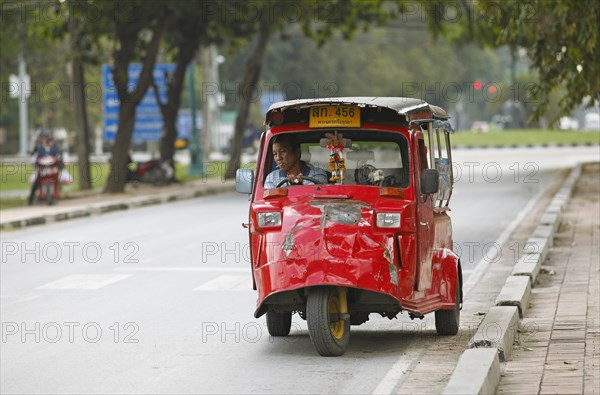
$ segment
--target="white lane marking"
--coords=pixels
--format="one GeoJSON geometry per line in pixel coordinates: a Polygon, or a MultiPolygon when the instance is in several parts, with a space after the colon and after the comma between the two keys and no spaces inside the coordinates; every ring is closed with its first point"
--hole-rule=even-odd
{"type": "Polygon", "coordinates": [[[23,296],[24,295],[18,294],[3,294],[5,295],[0,295],[0,299],[8,299],[19,298],[23,296]]]}
{"type": "Polygon", "coordinates": [[[250,273],[250,270],[246,268],[238,268],[216,267],[174,267],[166,266],[168,267],[140,266],[131,266],[129,267],[120,267],[113,269],[116,271],[148,272],[229,272],[250,273]]]}
{"type": "Polygon", "coordinates": [[[130,274],[109,275],[103,274],[76,274],[74,275],[70,275],[38,287],[36,289],[72,290],[96,290],[133,276],[130,274]]]}
{"type": "Polygon", "coordinates": [[[6,302],[7,303],[3,302],[3,305],[11,305],[19,303],[26,302],[40,298],[43,295],[39,294],[31,294],[13,295],[7,294],[9,295],[0,295],[0,300],[13,299],[15,299],[14,300],[6,302]]]}
{"type": "MultiPolygon", "coordinates": [[[[502,248],[511,235],[521,222],[530,212],[547,189],[543,189],[531,198],[527,204],[518,214],[513,221],[509,224],[495,241],[495,245],[499,245],[502,248]]],[[[483,256],[474,268],[472,272],[463,286],[463,297],[465,298],[480,280],[487,270],[490,263],[498,258],[498,254],[501,254],[500,249],[493,249],[492,256],[483,256]]]]}
{"type": "Polygon", "coordinates": [[[391,394],[397,386],[401,384],[406,377],[408,372],[412,371],[421,357],[426,350],[422,349],[420,350],[413,350],[403,354],[394,364],[380,382],[372,393],[377,395],[386,394],[391,394]]]}
{"type": "Polygon", "coordinates": [[[230,275],[221,275],[193,289],[193,291],[232,291],[236,292],[243,291],[252,291],[251,280],[250,276],[230,275]]]}

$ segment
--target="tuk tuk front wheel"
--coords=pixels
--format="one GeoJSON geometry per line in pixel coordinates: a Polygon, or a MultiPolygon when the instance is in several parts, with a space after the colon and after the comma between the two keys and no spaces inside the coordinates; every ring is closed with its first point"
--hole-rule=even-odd
{"type": "Polygon", "coordinates": [[[348,346],[350,337],[350,318],[347,311],[346,290],[332,287],[324,287],[312,289],[308,296],[307,303],[307,324],[310,337],[316,349],[321,356],[339,356],[345,353],[348,346]]]}
{"type": "Polygon", "coordinates": [[[461,297],[460,286],[457,282],[456,291],[456,304],[452,310],[441,310],[435,311],[435,321],[436,331],[438,335],[456,335],[459,329],[461,297]]]}
{"type": "Polygon", "coordinates": [[[266,319],[268,331],[271,336],[285,336],[289,335],[291,327],[292,313],[290,312],[286,312],[280,313],[275,311],[270,307],[266,314],[266,319]]]}

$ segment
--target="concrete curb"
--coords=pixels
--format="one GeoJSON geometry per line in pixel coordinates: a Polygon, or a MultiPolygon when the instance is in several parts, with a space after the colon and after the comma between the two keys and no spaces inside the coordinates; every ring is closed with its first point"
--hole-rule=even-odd
{"type": "Polygon", "coordinates": [[[460,357],[456,367],[443,393],[445,395],[494,394],[499,384],[501,372],[498,356],[496,351],[492,349],[467,349],[460,357]]]}
{"type": "Polygon", "coordinates": [[[529,238],[524,247],[523,254],[516,263],[511,274],[513,276],[529,276],[532,285],[534,285],[542,265],[547,256],[550,243],[549,239],[553,239],[554,232],[550,226],[538,226],[534,232],[533,236],[529,238]],[[538,237],[542,232],[547,236],[544,237],[538,237]],[[544,228],[541,232],[540,228],[544,228]]]}
{"type": "Polygon", "coordinates": [[[549,225],[539,224],[535,229],[532,234],[532,238],[543,239],[547,241],[549,247],[553,247],[553,239],[555,230],[554,230],[553,226],[549,225]]]}
{"type": "Polygon", "coordinates": [[[68,208],[49,214],[44,214],[26,215],[21,218],[9,220],[0,220],[0,230],[10,230],[62,221],[89,216],[98,215],[128,209],[184,200],[198,197],[235,191],[235,185],[232,181],[216,185],[205,185],[191,189],[141,196],[136,196],[119,200],[114,200],[88,204],[84,206],[68,208]]]}
{"type": "Polygon", "coordinates": [[[488,312],[479,326],[477,331],[473,337],[469,342],[468,348],[493,348],[498,354],[500,361],[505,361],[509,359],[512,352],[513,344],[518,327],[519,321],[519,316],[517,307],[513,306],[493,306],[488,312]]]}
{"type": "Polygon", "coordinates": [[[557,231],[562,219],[562,214],[559,212],[549,212],[547,209],[542,216],[541,220],[540,221],[540,225],[550,226],[553,230],[555,232],[557,231]]]}
{"type": "Polygon", "coordinates": [[[516,306],[519,314],[519,318],[523,318],[528,306],[529,301],[531,294],[531,289],[530,278],[523,276],[512,276],[508,277],[504,286],[496,299],[496,306],[516,306]]]}
{"type": "Polygon", "coordinates": [[[523,255],[532,254],[539,254],[540,256],[541,263],[543,263],[547,257],[550,244],[547,237],[553,237],[553,234],[543,238],[533,236],[528,239],[523,249],[523,255]]]}
{"type": "Polygon", "coordinates": [[[529,277],[531,284],[535,284],[535,282],[540,271],[542,262],[541,254],[528,254],[522,255],[513,269],[511,276],[525,276],[529,277]]]}
{"type": "Polygon", "coordinates": [[[573,192],[574,187],[582,172],[582,163],[573,169],[547,207],[539,223],[528,240],[523,250],[523,254],[515,265],[511,274],[496,299],[497,306],[492,307],[481,322],[475,335],[469,342],[469,348],[462,353],[457,365],[445,389],[444,394],[474,394],[495,393],[500,380],[501,370],[498,360],[504,361],[510,358],[516,331],[527,309],[532,290],[542,265],[547,256],[549,247],[553,245],[553,238],[561,223],[562,214],[573,192]]]}

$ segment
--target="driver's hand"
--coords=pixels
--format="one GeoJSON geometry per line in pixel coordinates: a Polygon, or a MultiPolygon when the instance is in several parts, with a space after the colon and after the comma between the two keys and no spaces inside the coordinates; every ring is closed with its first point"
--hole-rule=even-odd
{"type": "Polygon", "coordinates": [[[298,185],[302,184],[302,175],[300,174],[298,175],[289,175],[288,178],[290,184],[298,185]]]}

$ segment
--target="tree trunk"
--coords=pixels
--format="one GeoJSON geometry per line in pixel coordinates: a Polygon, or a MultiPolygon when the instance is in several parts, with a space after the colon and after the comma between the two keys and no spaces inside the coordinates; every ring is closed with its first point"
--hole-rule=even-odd
{"type": "MultiPolygon", "coordinates": [[[[153,79],[152,86],[156,100],[159,106],[163,120],[163,133],[161,137],[159,149],[161,161],[167,161],[174,169],[174,155],[175,151],[174,146],[177,136],[177,115],[180,105],[180,100],[183,82],[183,78],[178,75],[179,63],[172,77],[167,78],[167,103],[161,102],[157,85],[153,79]],[[181,81],[176,80],[181,79],[181,81]]],[[[186,75],[184,71],[183,76],[186,75]]]]}
{"type": "Polygon", "coordinates": [[[121,48],[115,52],[115,57],[113,77],[119,100],[119,118],[115,142],[112,150],[111,169],[105,190],[106,193],[120,193],[124,192],[126,180],[128,160],[135,120],[136,108],[143,98],[153,79],[153,72],[161,38],[165,30],[166,20],[162,18],[152,30],[152,39],[148,45],[137,84],[133,92],[128,92],[128,67],[134,56],[136,43],[138,39],[138,30],[125,26],[118,31],[117,35],[121,48]]]}
{"type": "Polygon", "coordinates": [[[174,147],[178,132],[176,125],[179,105],[169,104],[167,110],[163,112],[164,130],[164,134],[161,138],[160,145],[160,156],[162,161],[166,161],[172,166],[174,165],[174,161],[175,147],[174,147]]]}
{"type": "Polygon", "coordinates": [[[89,157],[89,152],[90,134],[87,113],[87,109],[84,92],[85,84],[84,68],[79,59],[74,58],[72,62],[72,71],[74,83],[74,96],[73,100],[75,119],[75,123],[77,130],[77,152],[78,158],[79,190],[89,190],[91,187],[89,157]]]}
{"type": "Polygon", "coordinates": [[[200,39],[200,34],[190,34],[178,49],[177,64],[175,71],[167,83],[167,103],[162,103],[159,98],[158,87],[152,79],[152,85],[156,99],[163,117],[164,128],[164,132],[160,142],[160,148],[161,160],[169,162],[174,169],[174,161],[173,159],[175,151],[174,144],[177,137],[177,116],[181,101],[181,96],[183,89],[185,76],[187,68],[193,57],[199,45],[200,39]]]}
{"type": "Polygon", "coordinates": [[[253,96],[260,77],[267,45],[270,35],[269,25],[266,21],[262,21],[260,28],[258,42],[253,54],[246,65],[242,82],[239,88],[239,102],[237,108],[237,112],[234,133],[231,144],[230,153],[230,158],[225,176],[226,179],[230,179],[235,178],[236,171],[240,166],[243,143],[243,137],[244,129],[246,125],[250,107],[250,100],[253,96]]]}
{"type": "Polygon", "coordinates": [[[134,126],[137,103],[120,101],[119,109],[118,128],[112,151],[112,157],[110,161],[111,167],[111,171],[108,178],[105,192],[110,193],[123,193],[126,177],[130,147],[134,126]]]}

